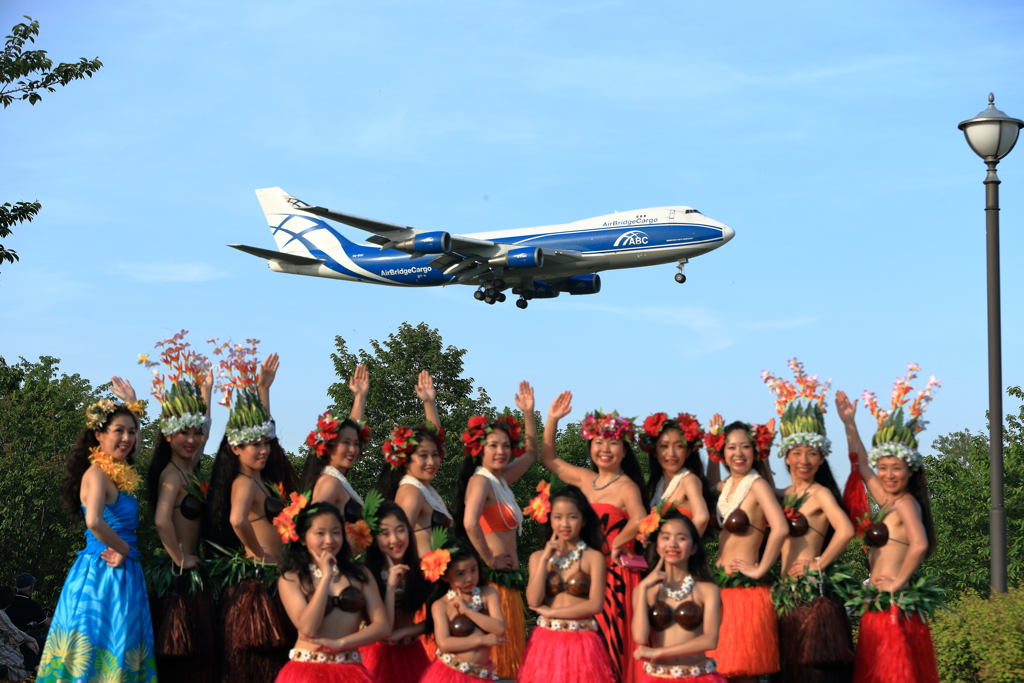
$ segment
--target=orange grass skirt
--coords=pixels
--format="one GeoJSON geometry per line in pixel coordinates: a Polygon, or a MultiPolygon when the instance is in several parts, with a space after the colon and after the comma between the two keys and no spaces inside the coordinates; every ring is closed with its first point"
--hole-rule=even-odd
{"type": "Polygon", "coordinates": [[[526,639],[525,606],[521,593],[517,589],[495,584],[506,626],[505,637],[509,640],[506,644],[491,649],[491,656],[496,668],[496,672],[499,677],[505,679],[517,679],[526,639]]]}
{"type": "Polygon", "coordinates": [[[714,658],[717,663],[717,673],[726,678],[774,673],[780,670],[777,618],[769,586],[721,588],[722,615],[717,649],[706,653],[709,658],[714,658]]]}

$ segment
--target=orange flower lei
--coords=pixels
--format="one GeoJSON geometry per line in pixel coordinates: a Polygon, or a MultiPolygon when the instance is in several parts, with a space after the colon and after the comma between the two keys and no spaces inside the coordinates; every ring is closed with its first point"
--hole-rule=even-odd
{"type": "Polygon", "coordinates": [[[122,462],[115,462],[112,457],[97,446],[90,448],[89,460],[91,464],[97,466],[115,485],[118,490],[125,493],[134,493],[138,488],[141,482],[141,477],[132,465],[122,462]]]}

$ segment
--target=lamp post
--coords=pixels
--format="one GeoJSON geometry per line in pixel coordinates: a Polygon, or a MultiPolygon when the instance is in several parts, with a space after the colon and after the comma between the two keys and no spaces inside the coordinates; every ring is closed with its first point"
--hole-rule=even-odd
{"type": "Polygon", "coordinates": [[[1013,149],[1024,121],[1008,117],[994,106],[994,95],[989,93],[989,106],[974,118],[960,123],[958,128],[963,131],[970,148],[985,161],[988,171],[984,183],[986,190],[987,278],[989,383],[990,459],[990,532],[991,586],[994,591],[1003,593],[1007,592],[1007,567],[1006,512],[1004,503],[1003,425],[1001,362],[1001,324],[1000,291],[998,179],[996,172],[997,163],[1013,149]]]}

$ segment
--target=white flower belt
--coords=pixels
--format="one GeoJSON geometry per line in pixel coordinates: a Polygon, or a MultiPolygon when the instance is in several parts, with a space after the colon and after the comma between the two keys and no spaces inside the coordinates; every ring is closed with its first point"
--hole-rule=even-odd
{"type": "Polygon", "coordinates": [[[682,679],[714,673],[717,667],[714,659],[707,659],[702,665],[681,665],[671,666],[655,665],[648,661],[644,662],[644,669],[645,673],[652,676],[673,679],[682,679]]]}
{"type": "Polygon", "coordinates": [[[439,649],[437,652],[437,658],[451,668],[471,677],[488,680],[493,680],[494,666],[490,661],[487,665],[479,665],[462,659],[451,653],[442,653],[439,649]]]}
{"type": "Polygon", "coordinates": [[[341,664],[357,664],[362,662],[362,656],[358,650],[350,650],[338,652],[313,651],[302,649],[291,649],[289,652],[289,659],[293,661],[312,663],[341,664]]]}
{"type": "Polygon", "coordinates": [[[552,631],[574,632],[597,631],[598,627],[596,620],[592,618],[588,619],[573,620],[567,619],[555,619],[539,616],[537,623],[538,626],[552,631]]]}

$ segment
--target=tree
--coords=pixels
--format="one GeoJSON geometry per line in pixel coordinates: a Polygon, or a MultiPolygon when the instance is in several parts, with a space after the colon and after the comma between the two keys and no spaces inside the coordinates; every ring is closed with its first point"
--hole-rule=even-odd
{"type": "Polygon", "coordinates": [[[382,342],[370,340],[370,351],[361,350],[356,354],[350,353],[343,338],[336,335],[336,352],[331,355],[339,381],[328,388],[328,395],[335,402],[331,409],[347,416],[352,404],[352,395],[347,386],[348,379],[360,363],[366,365],[370,376],[370,389],[364,418],[372,428],[371,443],[347,476],[357,490],[365,491],[374,488],[384,463],[380,449],[395,424],[410,422],[417,423],[424,421],[423,410],[415,391],[418,373],[427,369],[432,375],[437,396],[437,408],[446,432],[446,456],[433,485],[449,504],[454,493],[458,467],[462,452],[460,436],[471,416],[493,412],[488,395],[482,387],[477,387],[474,397],[473,377],[463,377],[463,358],[467,351],[453,346],[444,347],[440,333],[423,322],[414,327],[407,322],[382,342]]]}
{"type": "MultiPolygon", "coordinates": [[[[937,571],[940,585],[950,591],[951,597],[972,589],[984,596],[988,594],[990,585],[989,492],[989,442],[987,434],[969,432],[965,430],[938,437],[932,444],[938,455],[926,456],[925,463],[937,540],[935,553],[923,566],[937,571]]],[[[1024,578],[1024,404],[1017,416],[1007,415],[1004,436],[1005,507],[1007,511],[1008,577],[1010,585],[1021,585],[1024,578]]],[[[1014,398],[1024,399],[1021,387],[1010,387],[1007,393],[1014,398]]]]}
{"type": "MultiPolygon", "coordinates": [[[[27,100],[31,106],[42,99],[41,91],[55,92],[57,85],[65,86],[73,81],[90,77],[103,66],[99,59],[87,60],[81,57],[78,63],[60,63],[55,68],[44,50],[24,50],[26,41],[34,43],[39,31],[39,23],[26,16],[30,24],[21,23],[13,27],[11,35],[7,36],[5,47],[0,63],[0,101],[5,109],[16,100],[27,100]]],[[[12,233],[11,228],[23,222],[31,222],[41,209],[40,202],[3,203],[0,207],[0,238],[5,238],[12,233]]],[[[12,263],[19,259],[16,251],[7,249],[0,243],[0,265],[5,261],[12,263]]]]}

